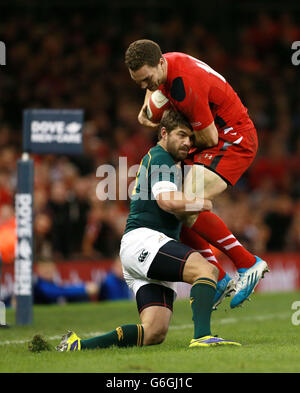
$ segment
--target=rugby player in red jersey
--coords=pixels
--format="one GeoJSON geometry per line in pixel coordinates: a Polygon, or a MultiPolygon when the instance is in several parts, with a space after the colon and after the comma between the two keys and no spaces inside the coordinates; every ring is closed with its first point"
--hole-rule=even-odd
{"type": "MultiPolygon", "coordinates": [[[[150,40],[143,39],[133,42],[128,48],[125,55],[125,63],[129,70],[130,76],[141,88],[146,90],[145,100],[138,117],[139,122],[143,125],[155,128],[159,125],[147,119],[147,103],[152,92],[158,89],[167,97],[175,108],[186,116],[194,130],[195,146],[190,152],[188,159],[184,162],[193,166],[188,173],[185,180],[185,193],[191,196],[196,194],[210,200],[214,198],[226,189],[228,185],[234,186],[238,180],[254,160],[258,146],[256,129],[248,115],[247,110],[235,92],[224,77],[203,62],[187,54],[176,52],[162,54],[161,50],[158,44],[150,40]]],[[[216,247],[226,254],[233,262],[239,274],[235,295],[230,303],[232,308],[240,305],[249,297],[260,280],[268,270],[267,263],[244,248],[220,218],[210,211],[202,212],[196,216],[187,213],[182,219],[185,224],[181,236],[181,241],[199,250],[203,250],[203,255],[216,263],[210,244],[216,247]]],[[[228,285],[231,281],[230,277],[220,268],[219,284],[225,294],[228,285]]]]}

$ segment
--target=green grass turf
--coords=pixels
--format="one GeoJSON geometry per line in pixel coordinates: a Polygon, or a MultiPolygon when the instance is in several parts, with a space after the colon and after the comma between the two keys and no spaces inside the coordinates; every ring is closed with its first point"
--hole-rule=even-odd
{"type": "Polygon", "coordinates": [[[244,307],[233,310],[229,308],[229,299],[226,299],[217,311],[213,312],[212,323],[212,333],[224,338],[239,341],[243,347],[188,348],[193,332],[189,299],[175,301],[174,314],[166,341],[160,345],[140,348],[115,348],[67,353],[60,353],[53,350],[49,352],[31,353],[28,349],[28,341],[36,334],[40,334],[47,339],[53,348],[60,341],[59,337],[69,329],[74,331],[82,338],[114,330],[119,325],[138,322],[138,315],[134,301],[72,304],[61,306],[34,306],[34,325],[27,327],[15,326],[15,315],[13,310],[7,310],[7,322],[11,324],[10,329],[0,329],[0,372],[36,372],[89,372],[112,373],[157,373],[248,372],[300,372],[300,326],[294,326],[291,319],[293,314],[292,303],[300,300],[300,292],[275,294],[254,294],[251,302],[246,303],[244,307]]]}

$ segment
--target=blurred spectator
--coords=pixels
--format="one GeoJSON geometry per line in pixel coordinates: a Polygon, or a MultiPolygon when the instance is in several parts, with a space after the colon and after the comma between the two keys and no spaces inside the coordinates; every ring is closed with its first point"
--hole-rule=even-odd
{"type": "Polygon", "coordinates": [[[52,184],[50,198],[48,204],[47,209],[50,215],[52,223],[51,234],[52,242],[52,246],[55,258],[68,258],[70,254],[71,250],[71,230],[70,207],[70,203],[68,199],[68,195],[66,186],[63,181],[57,181],[52,184]]]}
{"type": "Polygon", "coordinates": [[[70,213],[71,235],[71,252],[73,256],[80,255],[82,251],[83,241],[85,231],[87,223],[87,217],[90,210],[90,203],[88,197],[90,192],[91,192],[89,179],[84,177],[76,179],[73,186],[73,191],[70,196],[70,213]]]}
{"type": "Polygon", "coordinates": [[[292,222],[292,208],[293,204],[290,195],[282,194],[275,200],[273,206],[270,210],[265,217],[265,222],[270,229],[270,237],[267,244],[267,249],[270,251],[282,251],[286,248],[287,242],[287,238],[292,222]]]}
{"type": "Polygon", "coordinates": [[[288,160],[286,152],[284,146],[276,139],[271,139],[267,148],[266,154],[263,156],[257,157],[249,171],[249,179],[251,186],[255,189],[260,187],[262,183],[265,179],[270,179],[273,183],[277,191],[282,191],[283,189],[286,176],[287,175],[286,170],[288,164],[288,160]]]}
{"type": "Polygon", "coordinates": [[[107,300],[124,300],[131,299],[132,295],[123,277],[122,265],[118,256],[114,261],[111,268],[103,277],[100,283],[89,281],[84,283],[68,284],[60,284],[59,273],[55,264],[51,261],[39,262],[36,267],[36,272],[34,276],[34,304],[46,304],[85,301],[94,300],[98,300],[102,301],[107,300]]]}
{"type": "Polygon", "coordinates": [[[46,258],[51,258],[53,251],[51,235],[52,223],[51,219],[48,214],[43,213],[39,213],[35,216],[34,225],[34,241],[35,255],[37,259],[46,258]]]}
{"type": "Polygon", "coordinates": [[[97,297],[99,292],[99,286],[95,283],[91,282],[72,284],[58,284],[56,280],[58,273],[55,264],[52,262],[41,262],[37,264],[37,269],[34,278],[34,304],[50,304],[54,303],[77,302],[88,301],[97,297]]]}
{"type": "MultiPolygon", "coordinates": [[[[107,206],[109,203],[99,201],[92,206],[88,216],[88,220],[86,229],[83,240],[83,255],[89,257],[107,258],[112,257],[120,245],[121,235],[117,233],[113,226],[113,222],[110,221],[107,212],[107,206]]],[[[117,220],[117,217],[113,218],[117,220]]]]}
{"type": "Polygon", "coordinates": [[[12,191],[9,184],[9,175],[7,172],[3,171],[1,172],[0,173],[0,206],[7,204],[12,204],[13,200],[12,193],[12,191]]]}
{"type": "Polygon", "coordinates": [[[289,231],[287,235],[287,247],[289,251],[293,251],[296,252],[300,250],[300,204],[298,204],[298,206],[293,215],[291,224],[289,228],[289,231]]]}
{"type": "Polygon", "coordinates": [[[99,300],[122,300],[131,299],[133,295],[126,283],[124,279],[121,261],[119,257],[115,257],[112,267],[100,285],[99,300]]]}
{"type": "Polygon", "coordinates": [[[1,256],[3,263],[13,263],[15,258],[16,231],[16,223],[14,215],[14,210],[12,206],[8,205],[2,205],[0,208],[0,250],[1,256]]]}

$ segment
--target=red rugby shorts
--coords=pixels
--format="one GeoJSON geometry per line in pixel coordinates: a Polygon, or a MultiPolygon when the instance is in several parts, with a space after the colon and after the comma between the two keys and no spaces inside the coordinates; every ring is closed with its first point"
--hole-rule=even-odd
{"type": "MultiPolygon", "coordinates": [[[[185,161],[185,164],[189,165],[198,164],[203,165],[219,175],[228,183],[234,186],[247,169],[248,169],[255,158],[258,146],[258,142],[256,129],[253,127],[240,131],[235,128],[230,127],[221,130],[219,133],[219,138],[218,145],[214,147],[202,150],[194,149],[191,150],[189,155],[185,161]]],[[[198,133],[202,131],[194,131],[198,133]]]]}

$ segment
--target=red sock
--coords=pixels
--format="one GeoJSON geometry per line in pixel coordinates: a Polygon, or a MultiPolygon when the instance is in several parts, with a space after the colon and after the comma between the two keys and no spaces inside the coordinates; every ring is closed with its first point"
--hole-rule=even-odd
{"type": "Polygon", "coordinates": [[[199,212],[199,216],[191,229],[197,233],[205,239],[211,244],[220,250],[232,260],[237,269],[252,267],[256,260],[255,256],[245,249],[230,231],[222,220],[212,212],[209,211],[199,212]]]}
{"type": "Polygon", "coordinates": [[[183,225],[181,231],[180,238],[181,242],[191,247],[200,252],[201,255],[208,261],[216,266],[219,270],[219,275],[218,280],[223,279],[226,273],[221,266],[217,260],[208,242],[200,236],[194,231],[187,227],[183,225]]]}

